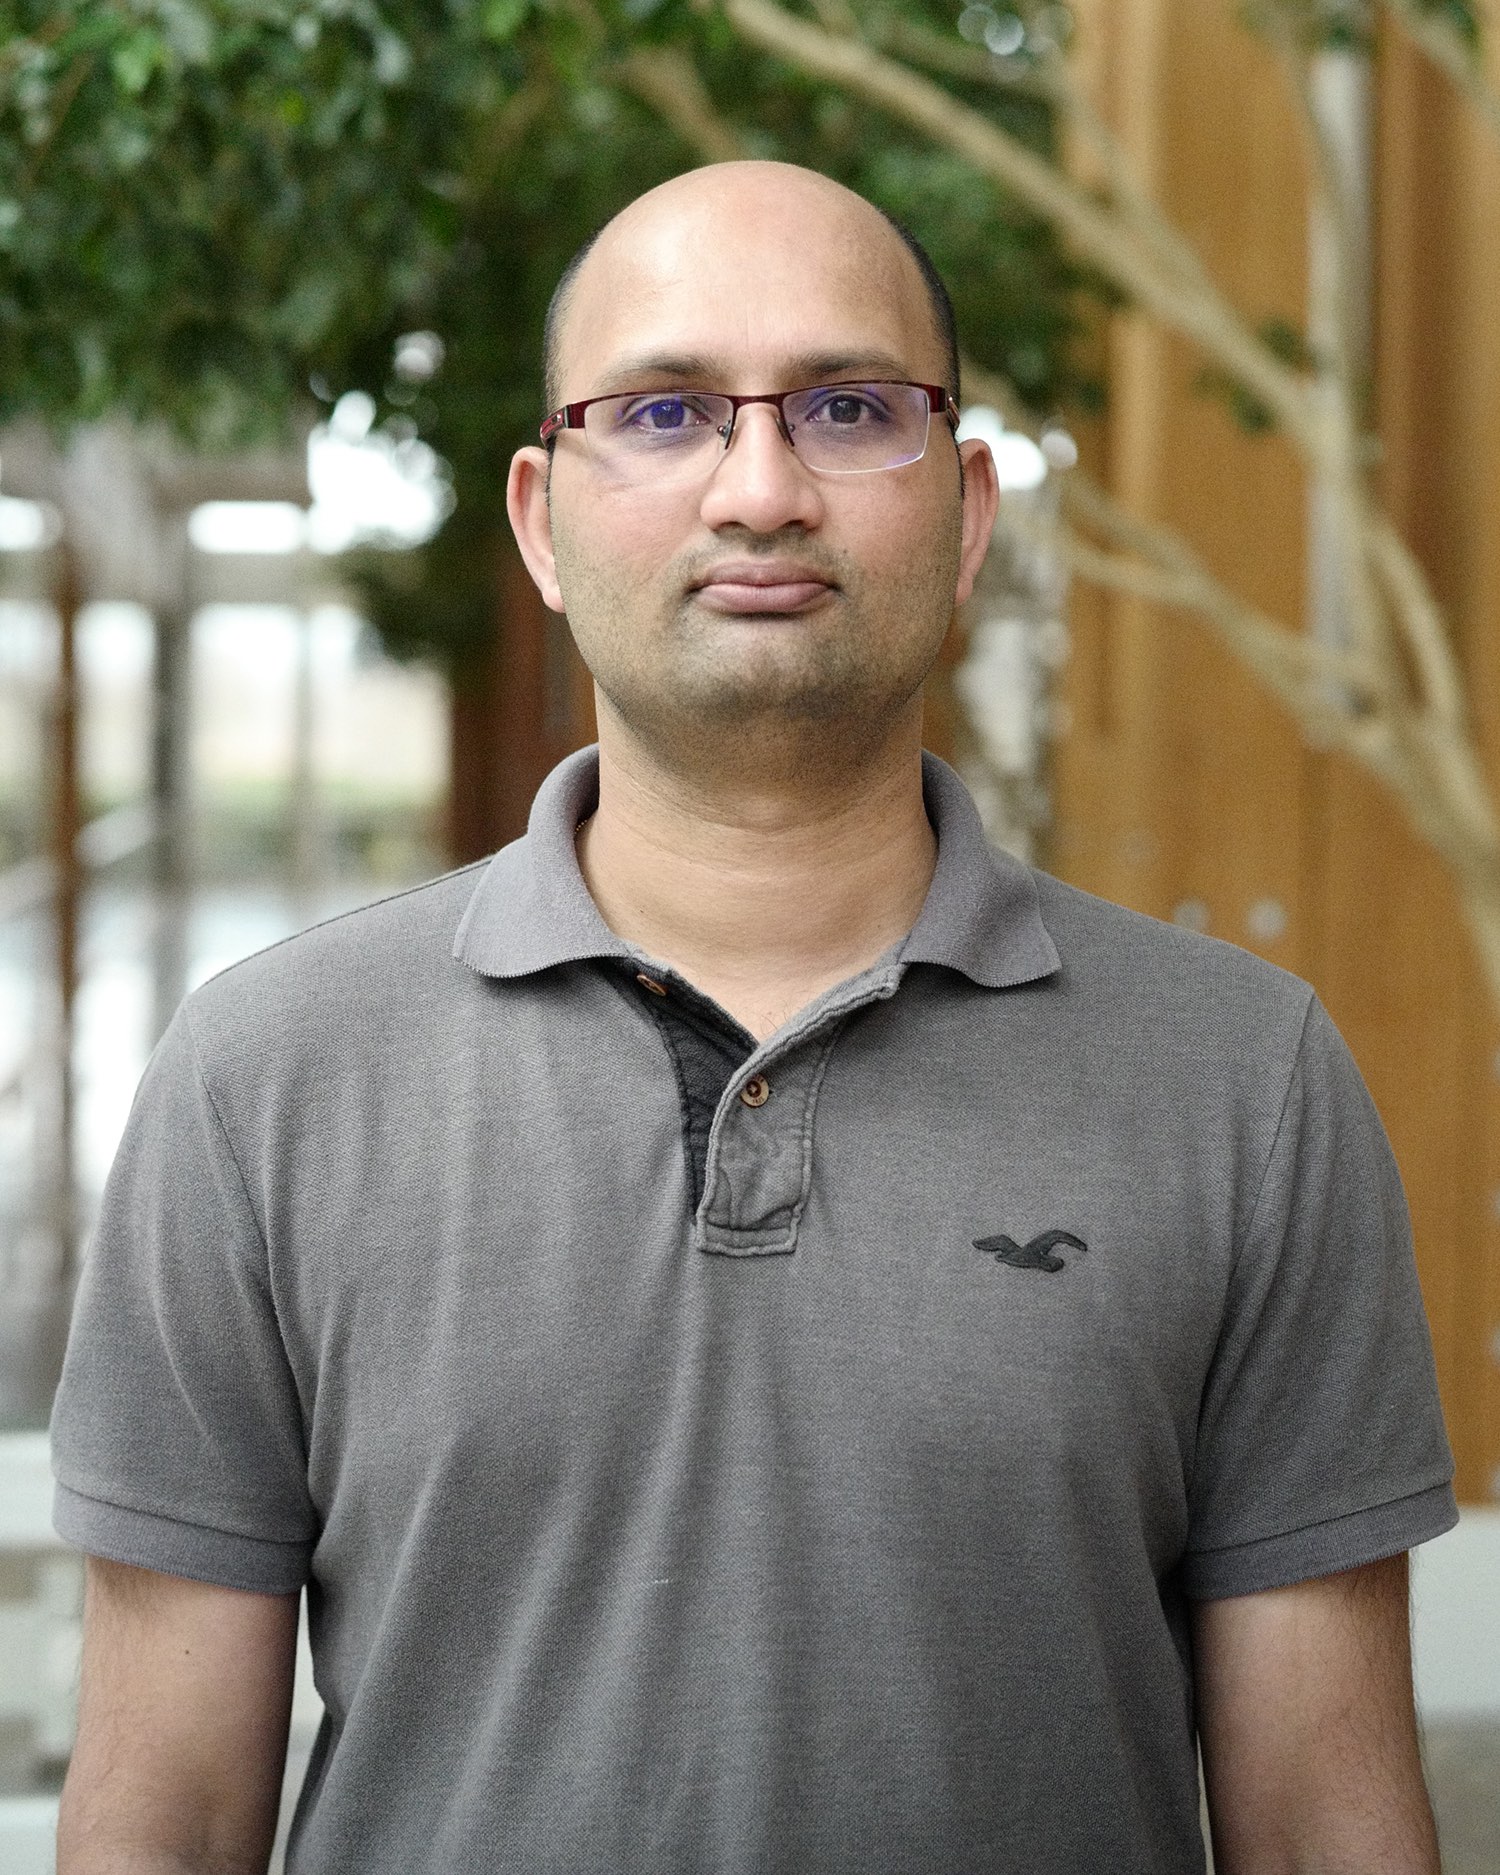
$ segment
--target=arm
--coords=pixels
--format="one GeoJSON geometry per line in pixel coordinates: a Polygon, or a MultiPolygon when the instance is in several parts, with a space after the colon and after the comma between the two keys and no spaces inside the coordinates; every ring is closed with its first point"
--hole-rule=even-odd
{"type": "Polygon", "coordinates": [[[1199,1725],[1217,1870],[1225,1875],[1437,1875],[1439,1864],[1434,1826],[1420,1762],[1410,1662],[1407,1558],[1402,1555],[1331,1576],[1236,1598],[1196,1603],[1193,1618],[1199,1725]]]}
{"type": "Polygon", "coordinates": [[[263,1875],[274,1838],[290,1714],[297,1628],[298,1596],[253,1594],[89,1558],[78,1738],[60,1804],[57,1869],[64,1875],[263,1875]]]}

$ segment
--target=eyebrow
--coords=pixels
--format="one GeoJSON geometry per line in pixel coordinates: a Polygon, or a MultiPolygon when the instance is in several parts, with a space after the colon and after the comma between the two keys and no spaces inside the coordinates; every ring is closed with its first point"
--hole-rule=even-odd
{"type": "MultiPolygon", "coordinates": [[[[599,381],[595,395],[634,388],[710,388],[722,382],[730,373],[722,360],[700,353],[649,352],[629,355],[617,361],[599,381]]],[[[786,362],[782,374],[793,386],[808,386],[857,372],[875,378],[905,379],[910,368],[906,361],[884,350],[805,353],[786,362]]]]}

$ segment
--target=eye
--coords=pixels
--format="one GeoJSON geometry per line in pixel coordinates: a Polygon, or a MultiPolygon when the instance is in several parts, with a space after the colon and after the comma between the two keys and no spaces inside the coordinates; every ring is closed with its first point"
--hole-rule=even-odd
{"type": "Polygon", "coordinates": [[[822,427],[851,428],[887,423],[892,418],[889,406],[873,386],[846,385],[817,390],[811,393],[806,415],[807,422],[822,427]]]}
{"type": "Polygon", "coordinates": [[[616,427],[641,435],[656,436],[672,436],[713,424],[713,418],[700,401],[689,394],[668,393],[622,399],[616,415],[616,427]]]}

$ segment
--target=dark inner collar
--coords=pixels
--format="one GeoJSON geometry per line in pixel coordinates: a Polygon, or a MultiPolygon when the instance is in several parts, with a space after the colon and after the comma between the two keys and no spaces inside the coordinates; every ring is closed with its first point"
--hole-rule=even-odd
{"type": "Polygon", "coordinates": [[[715,1114],[727,1086],[757,1046],[755,1038],[715,1002],[675,977],[669,984],[636,969],[631,960],[606,959],[596,965],[629,1002],[643,1008],[657,1026],[678,1081],[684,1147],[691,1193],[691,1210],[695,1213],[703,1198],[709,1138],[715,1114]]]}

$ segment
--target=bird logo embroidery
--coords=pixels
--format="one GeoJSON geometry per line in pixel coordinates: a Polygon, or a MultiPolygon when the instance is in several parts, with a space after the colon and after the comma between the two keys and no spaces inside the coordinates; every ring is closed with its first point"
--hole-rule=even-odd
{"type": "Polygon", "coordinates": [[[1018,1244],[1013,1238],[1003,1233],[973,1240],[976,1250],[994,1255],[995,1259],[1014,1268],[1058,1272],[1066,1267],[1065,1259],[1056,1252],[1064,1247],[1086,1252],[1088,1247],[1083,1240],[1068,1231],[1053,1229],[1044,1232],[1024,1244],[1018,1244]]]}

